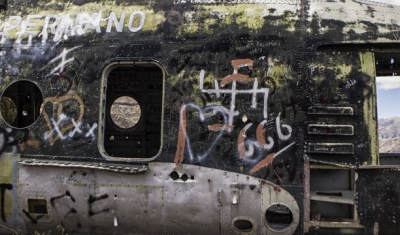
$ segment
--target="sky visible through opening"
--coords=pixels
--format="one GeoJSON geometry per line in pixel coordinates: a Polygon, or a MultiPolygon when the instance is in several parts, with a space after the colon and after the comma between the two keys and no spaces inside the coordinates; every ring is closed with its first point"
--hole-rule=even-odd
{"type": "MultiPolygon", "coordinates": [[[[377,97],[377,108],[378,118],[379,120],[396,117],[400,117],[400,76],[386,76],[384,77],[376,77],[377,97]]],[[[398,147],[393,147],[399,145],[397,144],[392,142],[400,137],[394,138],[384,138],[379,137],[379,145],[380,153],[393,152],[399,153],[398,147]]],[[[386,127],[383,125],[382,129],[378,127],[378,132],[382,134],[387,133],[389,128],[397,129],[396,126],[392,126],[386,127]]]]}
{"type": "Polygon", "coordinates": [[[379,119],[384,118],[396,117],[400,117],[400,76],[389,76],[385,77],[376,77],[377,91],[377,103],[378,117],[379,119]]]}

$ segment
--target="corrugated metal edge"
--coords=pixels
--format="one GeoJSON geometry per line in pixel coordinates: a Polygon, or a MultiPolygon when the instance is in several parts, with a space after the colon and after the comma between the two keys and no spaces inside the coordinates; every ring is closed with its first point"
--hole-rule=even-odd
{"type": "Polygon", "coordinates": [[[112,165],[101,163],[80,163],[64,162],[46,161],[26,160],[22,160],[24,161],[19,161],[19,164],[23,165],[32,166],[49,166],[58,167],[79,168],[92,169],[109,171],[136,174],[147,172],[148,166],[144,165],[136,166],[130,166],[112,165]]]}

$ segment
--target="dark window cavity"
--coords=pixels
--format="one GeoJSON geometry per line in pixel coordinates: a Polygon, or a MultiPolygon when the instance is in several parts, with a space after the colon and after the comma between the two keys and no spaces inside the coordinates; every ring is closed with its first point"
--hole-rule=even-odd
{"type": "Polygon", "coordinates": [[[281,204],[276,204],[269,206],[265,213],[265,217],[267,224],[270,228],[271,229],[277,231],[282,231],[288,229],[291,225],[293,221],[293,214],[291,210],[285,205],[281,204]]]}
{"type": "Polygon", "coordinates": [[[47,205],[47,201],[44,199],[35,199],[29,198],[28,201],[28,211],[29,213],[40,214],[48,214],[47,205]]]}
{"type": "Polygon", "coordinates": [[[24,128],[31,125],[37,120],[40,115],[40,107],[43,101],[43,97],[41,92],[37,85],[29,81],[24,80],[15,82],[8,86],[4,92],[1,97],[1,115],[5,122],[9,125],[16,128],[24,128]]]}
{"type": "Polygon", "coordinates": [[[105,94],[103,122],[104,124],[104,150],[108,156],[123,158],[152,158],[158,155],[162,144],[161,139],[163,104],[163,70],[157,65],[150,63],[137,63],[111,66],[105,74],[106,85],[104,90],[105,94]]]}
{"type": "Polygon", "coordinates": [[[242,232],[251,232],[253,229],[253,225],[251,221],[247,219],[238,219],[233,222],[234,229],[235,228],[237,231],[242,232]]]}

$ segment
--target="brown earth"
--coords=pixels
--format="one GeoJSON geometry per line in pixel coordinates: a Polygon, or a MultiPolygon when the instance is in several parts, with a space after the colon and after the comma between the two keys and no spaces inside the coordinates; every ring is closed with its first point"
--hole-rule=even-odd
{"type": "Polygon", "coordinates": [[[139,122],[141,115],[141,109],[138,103],[135,99],[132,98],[127,96],[123,96],[114,101],[114,102],[111,107],[110,111],[111,117],[114,123],[119,127],[123,129],[127,129],[133,127],[139,122]]]}
{"type": "Polygon", "coordinates": [[[400,117],[392,117],[394,118],[379,119],[378,122],[379,147],[379,152],[384,153],[388,153],[399,152],[400,154],[400,117]]]}

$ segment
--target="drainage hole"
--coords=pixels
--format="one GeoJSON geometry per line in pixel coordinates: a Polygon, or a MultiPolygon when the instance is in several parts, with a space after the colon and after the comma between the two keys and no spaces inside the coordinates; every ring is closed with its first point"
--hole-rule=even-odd
{"type": "Polygon", "coordinates": [[[179,179],[180,178],[178,173],[176,171],[172,171],[169,176],[170,176],[173,181],[174,179],[174,181],[179,179]]]}
{"type": "Polygon", "coordinates": [[[233,224],[234,228],[239,231],[242,232],[248,232],[252,231],[253,227],[253,225],[250,220],[245,219],[240,219],[236,220],[233,224]]]}

